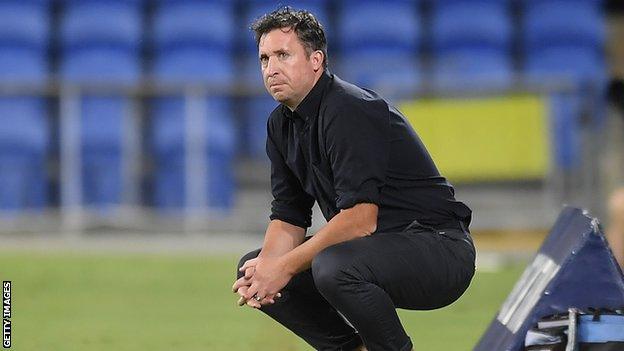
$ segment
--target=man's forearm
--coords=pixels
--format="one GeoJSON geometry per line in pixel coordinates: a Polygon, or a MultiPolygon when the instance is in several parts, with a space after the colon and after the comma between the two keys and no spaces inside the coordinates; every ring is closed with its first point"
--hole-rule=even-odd
{"type": "Polygon", "coordinates": [[[300,272],[309,268],[314,257],[322,250],[332,245],[342,242],[369,235],[376,230],[376,221],[378,210],[377,206],[372,204],[358,204],[352,208],[342,211],[334,217],[311,238],[284,255],[284,259],[289,271],[293,274],[300,272]]]}
{"type": "Polygon", "coordinates": [[[269,224],[266,232],[262,249],[258,257],[276,257],[281,256],[289,252],[302,243],[305,236],[305,229],[293,225],[279,220],[272,220],[269,224]]]}

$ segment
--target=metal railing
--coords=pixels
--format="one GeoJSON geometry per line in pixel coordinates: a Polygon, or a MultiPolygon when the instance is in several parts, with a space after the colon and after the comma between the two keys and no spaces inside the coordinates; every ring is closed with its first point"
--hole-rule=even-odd
{"type": "MultiPolygon", "coordinates": [[[[39,231],[62,232],[72,236],[94,228],[102,228],[144,231],[181,231],[188,232],[211,231],[255,231],[265,216],[268,199],[264,197],[257,207],[262,207],[263,215],[253,217],[236,209],[228,214],[206,207],[206,181],[209,174],[206,153],[205,128],[202,117],[207,114],[206,97],[216,94],[234,97],[256,96],[266,94],[262,88],[249,88],[241,85],[223,86],[176,84],[164,85],[146,81],[134,86],[122,85],[84,85],[53,82],[45,86],[11,85],[0,85],[0,96],[40,96],[58,102],[58,110],[52,118],[58,118],[60,146],[58,167],[60,196],[58,205],[41,212],[24,211],[19,214],[0,213],[0,231],[39,231]],[[167,213],[141,204],[140,180],[145,168],[140,128],[147,117],[143,108],[147,99],[171,95],[184,97],[185,115],[185,181],[186,203],[182,213],[167,213]],[[124,132],[122,149],[123,201],[104,215],[82,204],[81,142],[80,133],[81,100],[84,95],[120,96],[129,99],[124,115],[124,132]]],[[[599,157],[606,146],[605,129],[589,123],[583,126],[583,153],[582,168],[572,171],[557,169],[552,161],[549,174],[544,181],[544,202],[577,204],[591,209],[599,215],[605,213],[601,202],[607,192],[599,157]]],[[[519,83],[508,89],[469,89],[439,90],[426,85],[418,91],[408,93],[396,91],[387,86],[376,87],[381,94],[390,96],[395,100],[423,97],[472,97],[497,96],[513,93],[547,94],[573,92],[572,85],[560,82],[536,84],[519,83]]],[[[587,114],[601,113],[591,108],[601,90],[597,89],[587,92],[587,114]]]]}

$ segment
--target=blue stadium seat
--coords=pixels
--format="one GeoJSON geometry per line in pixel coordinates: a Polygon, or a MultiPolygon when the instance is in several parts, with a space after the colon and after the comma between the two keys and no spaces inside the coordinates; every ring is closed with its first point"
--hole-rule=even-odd
{"type": "Polygon", "coordinates": [[[172,83],[185,83],[189,82],[211,84],[221,87],[226,87],[233,84],[235,76],[235,69],[231,54],[235,44],[234,35],[235,27],[234,3],[230,1],[204,1],[196,0],[164,1],[160,0],[155,14],[154,29],[155,58],[152,73],[159,82],[172,83]]]}
{"type": "Polygon", "coordinates": [[[432,15],[432,39],[434,50],[441,51],[457,48],[470,47],[478,47],[510,49],[512,34],[512,21],[508,3],[503,1],[489,2],[467,1],[450,3],[441,3],[434,7],[432,15]]]}
{"type": "Polygon", "coordinates": [[[110,82],[131,84],[137,82],[141,77],[140,58],[140,45],[142,34],[142,2],[138,0],[87,0],[83,1],[75,0],[66,0],[64,11],[61,17],[61,39],[63,50],[63,59],[61,63],[61,77],[65,80],[75,82],[90,83],[97,82],[101,83],[110,82]]]}
{"type": "Polygon", "coordinates": [[[584,103],[592,105],[592,116],[595,122],[599,122],[603,101],[591,101],[586,98],[592,96],[600,96],[607,76],[604,57],[605,29],[605,21],[600,11],[600,1],[562,0],[526,0],[524,4],[524,11],[522,39],[525,51],[524,72],[528,83],[563,83],[567,91],[553,93],[551,99],[551,116],[554,146],[554,157],[557,167],[564,170],[569,170],[579,166],[581,142],[580,129],[580,121],[584,103]]]}
{"type": "MultiPolygon", "coordinates": [[[[155,163],[153,200],[156,207],[163,209],[182,209],[186,206],[185,183],[185,109],[183,100],[177,97],[157,99],[154,104],[151,127],[151,146],[155,163]]],[[[205,118],[207,170],[207,198],[209,207],[225,210],[231,208],[233,202],[234,188],[234,177],[232,161],[234,155],[235,141],[230,102],[224,98],[213,98],[207,98],[207,114],[205,118]]]]}
{"type": "Polygon", "coordinates": [[[160,47],[185,43],[208,45],[221,49],[231,50],[234,44],[232,39],[237,28],[233,1],[179,0],[160,0],[158,8],[153,21],[154,39],[156,45],[160,47]]]}
{"type": "Polygon", "coordinates": [[[27,43],[34,46],[47,47],[50,35],[50,29],[49,0],[3,0],[0,4],[0,40],[5,40],[9,39],[17,43],[27,43]]]}
{"type": "Polygon", "coordinates": [[[580,46],[555,46],[538,50],[529,54],[526,60],[525,72],[530,82],[543,82],[547,79],[557,82],[561,82],[565,84],[571,84],[572,87],[579,88],[581,85],[598,86],[602,85],[606,80],[607,75],[604,58],[596,49],[580,46]]]}
{"type": "MultiPolygon", "coordinates": [[[[18,211],[28,209],[41,209],[48,204],[48,176],[46,166],[49,138],[49,130],[47,108],[45,100],[34,96],[12,96],[0,96],[0,165],[0,211],[18,211]]],[[[48,77],[47,57],[50,33],[49,0],[5,0],[0,3],[0,84],[44,84],[48,77]]]]}
{"type": "Polygon", "coordinates": [[[582,158],[580,157],[581,149],[581,99],[577,94],[554,93],[550,95],[549,103],[550,127],[554,161],[558,169],[563,170],[572,170],[580,166],[582,158]]]}
{"type": "Polygon", "coordinates": [[[0,82],[11,83],[26,83],[35,84],[44,83],[48,77],[48,69],[47,56],[49,44],[50,28],[49,1],[45,0],[5,0],[0,3],[0,82]]]}
{"type": "Polygon", "coordinates": [[[44,83],[48,78],[48,69],[47,50],[39,47],[32,47],[20,44],[11,44],[4,42],[0,38],[0,83],[15,83],[38,84],[44,83]]]}
{"type": "Polygon", "coordinates": [[[267,95],[263,97],[256,97],[250,98],[246,101],[243,119],[243,135],[242,137],[245,142],[246,153],[252,157],[258,159],[268,159],[266,153],[267,121],[270,114],[279,104],[271,97],[267,95]]]}
{"type": "Polygon", "coordinates": [[[507,53],[502,53],[498,50],[478,49],[465,49],[450,50],[437,56],[433,66],[433,83],[436,88],[448,91],[455,90],[470,90],[481,89],[490,91],[510,88],[515,80],[510,57],[507,53]]]}
{"type": "MultiPolygon", "coordinates": [[[[600,106],[600,101],[596,101],[595,97],[600,95],[606,79],[606,70],[603,50],[605,39],[605,21],[600,12],[600,1],[563,0],[528,0],[523,3],[524,11],[522,40],[524,48],[524,74],[528,82],[542,84],[546,82],[564,83],[568,90],[565,92],[553,93],[551,99],[551,116],[553,135],[555,163],[559,169],[569,170],[579,166],[581,146],[580,125],[583,103],[600,106]]],[[[593,121],[600,123],[600,108],[594,110],[593,121]]]]}
{"type": "MultiPolygon", "coordinates": [[[[61,44],[63,52],[60,68],[60,76],[66,82],[90,85],[111,84],[130,86],[139,82],[141,77],[140,47],[143,34],[142,0],[66,0],[61,17],[61,44]]],[[[122,137],[130,123],[125,123],[131,100],[119,94],[105,95],[88,94],[82,97],[81,106],[82,191],[84,204],[102,209],[121,204],[123,191],[122,186],[123,160],[122,137]]]]}
{"type": "Polygon", "coordinates": [[[142,10],[141,1],[117,0],[66,0],[61,20],[60,34],[64,45],[69,46],[79,45],[85,43],[126,43],[138,46],[143,34],[142,25],[142,10]]]}
{"type": "Polygon", "coordinates": [[[418,8],[413,1],[360,1],[348,0],[340,3],[337,33],[341,50],[346,51],[359,49],[372,46],[382,48],[388,48],[392,49],[399,48],[413,52],[419,49],[421,37],[421,21],[418,8]]]}
{"type": "Polygon", "coordinates": [[[159,49],[157,54],[152,72],[156,80],[162,83],[202,83],[222,88],[232,85],[235,79],[235,69],[230,52],[227,52],[207,46],[197,45],[180,46],[175,49],[159,49]]]}
{"type": "Polygon", "coordinates": [[[417,55],[413,53],[400,49],[394,49],[378,50],[374,48],[370,50],[365,49],[357,50],[351,50],[342,54],[340,58],[340,63],[336,71],[339,76],[352,83],[368,88],[377,90],[387,96],[402,96],[413,93],[417,90],[422,79],[417,55]]]}
{"type": "Polygon", "coordinates": [[[577,44],[581,43],[598,47],[604,45],[606,24],[600,12],[601,10],[597,3],[591,2],[572,2],[557,0],[538,2],[537,4],[527,3],[525,10],[523,28],[525,46],[530,49],[543,46],[548,46],[554,43],[568,44],[572,43],[577,44]]]}
{"type": "MultiPolygon", "coordinates": [[[[340,76],[356,84],[370,88],[380,90],[387,95],[401,95],[413,93],[420,86],[421,77],[419,61],[419,53],[422,38],[420,13],[415,1],[355,1],[349,0],[340,3],[337,34],[341,54],[335,72],[340,76]]],[[[333,60],[330,56],[330,65],[333,60]]]]}
{"type": "Polygon", "coordinates": [[[130,133],[124,127],[128,126],[124,119],[124,114],[129,108],[129,100],[117,96],[86,96],[82,99],[81,110],[81,123],[82,169],[83,181],[82,188],[84,204],[103,207],[122,203],[122,166],[123,152],[122,148],[124,133],[130,133]]]}
{"type": "Polygon", "coordinates": [[[64,53],[64,58],[61,64],[61,76],[64,80],[75,83],[94,84],[100,83],[104,84],[109,83],[113,83],[127,85],[131,85],[138,82],[141,76],[141,68],[138,48],[121,44],[117,45],[87,44],[66,49],[64,53]]]}
{"type": "Polygon", "coordinates": [[[433,74],[433,82],[436,87],[444,89],[460,89],[487,88],[498,89],[511,87],[514,78],[511,52],[512,30],[512,23],[508,1],[500,1],[457,1],[447,2],[437,1],[433,9],[432,20],[433,74]]]}
{"type": "MultiPolygon", "coordinates": [[[[155,58],[151,73],[158,84],[200,84],[220,88],[227,88],[235,83],[235,70],[232,54],[235,44],[234,36],[235,28],[234,5],[233,1],[167,0],[160,0],[155,14],[154,29],[155,58]]],[[[152,149],[155,161],[154,190],[154,205],[162,209],[181,209],[186,206],[185,185],[184,110],[185,102],[181,91],[179,96],[155,99],[152,104],[153,108],[152,118],[152,149]]],[[[231,206],[233,194],[233,179],[232,160],[234,156],[234,132],[232,115],[229,103],[222,99],[208,98],[207,134],[208,194],[208,206],[227,209],[231,206]]]]}
{"type": "Polygon", "coordinates": [[[0,130],[0,210],[42,209],[48,202],[46,161],[49,139],[49,128],[45,103],[42,99],[35,97],[1,97],[0,102],[0,119],[3,126],[0,130]]]}
{"type": "Polygon", "coordinates": [[[133,125],[127,120],[130,116],[126,114],[130,109],[131,99],[118,95],[83,95],[80,106],[81,126],[80,130],[82,179],[82,204],[103,209],[122,204],[123,185],[124,164],[123,160],[125,156],[123,150],[124,134],[139,133],[128,129],[133,125]]]}
{"type": "MultiPolygon", "coordinates": [[[[201,84],[218,88],[227,88],[235,83],[235,68],[232,56],[235,45],[235,5],[233,1],[177,0],[160,0],[156,9],[154,27],[155,58],[151,73],[158,84],[201,84]]],[[[152,124],[152,149],[155,161],[154,190],[154,205],[162,209],[182,209],[187,205],[185,191],[185,155],[184,140],[185,102],[181,91],[179,96],[155,99],[153,103],[152,124]]],[[[229,102],[218,98],[207,98],[209,111],[206,117],[208,181],[208,206],[225,209],[231,208],[234,189],[232,163],[234,155],[234,123],[229,102]]]]}
{"type": "Polygon", "coordinates": [[[603,49],[605,41],[605,21],[600,12],[598,1],[571,1],[552,0],[550,1],[530,1],[526,3],[524,22],[523,42],[525,47],[526,63],[525,68],[530,80],[538,81],[548,78],[560,80],[566,78],[576,84],[582,84],[593,81],[603,81],[606,77],[606,70],[603,49]]]}

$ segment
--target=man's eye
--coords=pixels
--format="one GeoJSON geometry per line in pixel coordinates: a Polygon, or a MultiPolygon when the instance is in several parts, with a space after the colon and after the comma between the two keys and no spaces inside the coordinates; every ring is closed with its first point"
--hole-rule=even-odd
{"type": "Polygon", "coordinates": [[[288,54],[286,53],[281,53],[278,55],[280,59],[284,59],[288,57],[288,54]]]}

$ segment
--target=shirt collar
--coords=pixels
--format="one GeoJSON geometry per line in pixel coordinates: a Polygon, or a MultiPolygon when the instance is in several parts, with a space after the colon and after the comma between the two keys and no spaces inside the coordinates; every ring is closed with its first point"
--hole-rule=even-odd
{"type": "Polygon", "coordinates": [[[306,121],[313,116],[318,115],[321,101],[325,91],[325,89],[331,78],[330,74],[326,68],[319,79],[311,90],[293,112],[286,106],[282,104],[282,110],[285,116],[292,118],[299,117],[306,121]]]}

